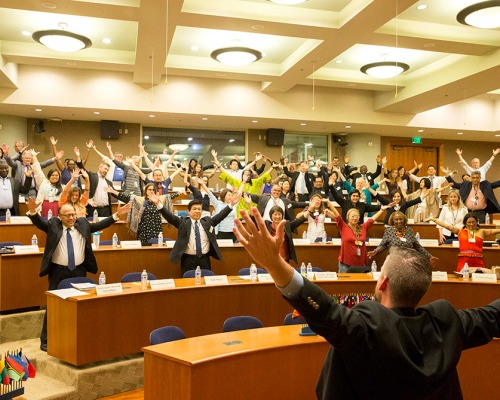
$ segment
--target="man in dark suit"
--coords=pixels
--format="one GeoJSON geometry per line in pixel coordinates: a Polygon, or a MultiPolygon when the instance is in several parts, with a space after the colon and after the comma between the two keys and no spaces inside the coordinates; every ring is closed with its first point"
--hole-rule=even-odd
{"type": "Polygon", "coordinates": [[[298,201],[304,202],[309,200],[309,194],[313,188],[313,181],[315,177],[314,175],[308,172],[309,166],[308,161],[302,161],[299,165],[299,171],[293,172],[293,173],[288,170],[287,166],[284,166],[284,171],[286,175],[292,179],[291,184],[290,191],[298,194],[298,201]]]}
{"type": "Polygon", "coordinates": [[[203,269],[211,269],[210,256],[222,261],[222,256],[217,243],[215,228],[231,211],[234,205],[241,199],[241,195],[235,195],[231,200],[230,204],[223,209],[213,217],[206,216],[202,218],[202,202],[199,200],[192,200],[188,205],[188,212],[189,216],[177,216],[166,209],[160,201],[159,196],[154,195],[150,195],[150,200],[156,204],[160,212],[167,221],[178,229],[178,235],[174,245],[170,254],[170,260],[175,263],[181,261],[181,270],[182,274],[189,270],[194,270],[198,265],[203,269]]]}
{"type": "Polygon", "coordinates": [[[257,204],[257,208],[265,220],[271,220],[269,213],[272,207],[279,206],[283,210],[285,219],[291,221],[295,219],[294,207],[292,203],[289,199],[280,197],[281,195],[281,186],[277,185],[273,185],[271,189],[271,194],[266,194],[260,195],[250,194],[251,201],[257,204]]]}
{"type": "MultiPolygon", "coordinates": [[[[63,204],[58,211],[58,217],[45,220],[36,212],[38,205],[34,198],[29,198],[27,203],[28,209],[27,215],[35,226],[47,234],[47,238],[39,276],[42,277],[48,275],[49,286],[48,290],[55,290],[63,279],[74,277],[81,277],[86,276],[87,271],[94,274],[98,271],[96,260],[91,247],[92,242],[91,233],[107,228],[130,210],[130,205],[119,208],[116,214],[100,221],[95,223],[90,223],[84,218],[76,218],[76,211],[71,204],[63,204]]],[[[42,351],[47,351],[47,320],[45,315],[41,336],[41,347],[42,351]]]]}
{"type": "Polygon", "coordinates": [[[493,189],[500,187],[500,181],[491,182],[486,180],[481,180],[481,171],[472,171],[471,174],[470,180],[466,180],[461,183],[456,183],[449,174],[451,171],[445,170],[448,175],[446,176],[446,180],[452,183],[455,188],[459,189],[460,196],[464,204],[470,212],[474,212],[478,217],[480,223],[485,223],[485,218],[487,213],[500,213],[500,206],[494,194],[493,189]]]}
{"type": "Polygon", "coordinates": [[[106,217],[111,216],[111,198],[110,194],[107,190],[108,186],[112,188],[113,186],[112,182],[107,179],[106,176],[109,170],[110,166],[106,161],[101,162],[98,168],[98,173],[86,170],[78,154],[77,156],[77,164],[80,169],[84,169],[88,172],[90,186],[89,199],[87,207],[87,212],[89,216],[93,215],[94,210],[97,210],[99,217],[106,217]]]}
{"type": "Polygon", "coordinates": [[[355,186],[357,178],[361,178],[368,182],[371,186],[375,184],[374,180],[381,174],[383,164],[384,166],[387,160],[386,157],[383,158],[379,155],[376,157],[377,167],[375,172],[368,172],[368,169],[366,165],[361,165],[358,173],[356,169],[352,174],[346,178],[352,180],[352,186],[355,186]]]}
{"type": "Polygon", "coordinates": [[[374,400],[397,399],[416,400],[429,399],[450,400],[463,399],[456,367],[463,350],[487,344],[495,337],[500,337],[500,298],[485,307],[457,311],[450,303],[444,300],[439,300],[418,308],[417,306],[431,285],[432,269],[428,259],[414,250],[399,248],[391,252],[384,262],[375,289],[375,301],[362,301],[351,309],[337,304],[330,295],[300,275],[278,255],[285,235],[283,222],[278,226],[276,237],[269,234],[257,209],[252,209],[252,214],[258,224],[258,229],[245,211],[241,211],[246,225],[236,220],[235,235],[259,266],[265,267],[286,299],[300,314],[314,331],[323,336],[332,345],[325,360],[316,391],[317,399],[367,399],[374,400]],[[391,383],[382,385],[388,378],[391,383]]]}
{"type": "MultiPolygon", "coordinates": [[[[8,177],[9,166],[5,160],[0,159],[0,216],[5,216],[7,209],[11,211],[11,215],[19,215],[19,197],[21,186],[20,181],[12,177],[8,177]]],[[[24,190],[28,191],[31,186],[31,179],[26,179],[24,185],[24,190]]]]}

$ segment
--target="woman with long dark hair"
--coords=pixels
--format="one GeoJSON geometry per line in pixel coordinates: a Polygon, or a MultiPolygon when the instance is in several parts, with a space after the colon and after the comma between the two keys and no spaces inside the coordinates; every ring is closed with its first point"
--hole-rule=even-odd
{"type": "Polygon", "coordinates": [[[34,176],[38,188],[38,192],[36,198],[36,202],[41,204],[41,217],[47,217],[50,209],[53,217],[58,215],[59,204],[58,202],[63,190],[60,173],[58,169],[50,169],[45,177],[36,156],[37,154],[33,149],[31,152],[32,156],[34,176]]]}

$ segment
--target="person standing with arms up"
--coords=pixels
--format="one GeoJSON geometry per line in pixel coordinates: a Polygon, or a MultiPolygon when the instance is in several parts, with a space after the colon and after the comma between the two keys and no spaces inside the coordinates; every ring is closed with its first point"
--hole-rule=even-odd
{"type": "Polygon", "coordinates": [[[418,400],[458,400],[463,398],[457,371],[457,366],[462,351],[489,343],[494,338],[500,337],[500,298],[486,306],[457,311],[447,300],[439,300],[416,308],[431,286],[432,270],[428,258],[412,249],[394,249],[384,261],[375,289],[375,301],[362,301],[351,309],[337,304],[328,293],[302,276],[278,254],[284,239],[285,222],[280,223],[274,237],[266,229],[264,221],[255,207],[250,211],[257,222],[258,228],[245,211],[241,211],[245,224],[236,219],[235,235],[258,265],[266,269],[287,302],[296,309],[314,331],[325,338],[332,346],[328,351],[316,389],[316,397],[321,400],[356,399],[382,400],[393,399],[418,400]],[[391,384],[380,384],[389,378],[391,384]]]}

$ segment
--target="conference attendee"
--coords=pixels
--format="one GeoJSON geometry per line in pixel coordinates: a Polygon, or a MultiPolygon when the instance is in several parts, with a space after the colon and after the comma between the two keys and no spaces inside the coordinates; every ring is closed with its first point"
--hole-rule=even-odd
{"type": "Polygon", "coordinates": [[[469,268],[483,268],[485,267],[483,259],[483,246],[485,238],[500,234],[500,229],[484,229],[479,226],[479,219],[475,213],[467,213],[463,219],[463,223],[462,227],[452,225],[435,218],[431,220],[438,225],[457,235],[459,243],[459,252],[458,257],[457,272],[461,272],[466,262],[469,268]]]}
{"type": "Polygon", "coordinates": [[[86,170],[89,178],[90,186],[89,198],[87,208],[87,214],[91,216],[96,209],[99,217],[106,217],[111,216],[111,199],[110,195],[106,190],[107,187],[113,187],[112,182],[105,178],[109,170],[109,163],[104,161],[100,163],[97,172],[90,171],[85,169],[79,156],[77,156],[77,165],[82,170],[86,170]]]}
{"type": "MultiPolygon", "coordinates": [[[[3,143],[2,148],[4,153],[4,157],[11,169],[12,176],[20,182],[22,187],[26,179],[25,171],[32,169],[32,154],[30,150],[23,150],[20,160],[9,157],[9,150],[7,146],[3,143]]],[[[35,197],[38,189],[36,185],[35,179],[32,179],[31,186],[27,194],[31,196],[35,197]]],[[[50,158],[50,159],[40,162],[40,165],[42,169],[51,165],[55,162],[55,158],[50,158]]],[[[61,153],[60,156],[61,158],[63,153],[61,153]]]]}
{"type": "MultiPolygon", "coordinates": [[[[232,190],[225,188],[220,191],[220,200],[208,189],[203,181],[200,184],[201,188],[208,191],[208,196],[210,200],[211,204],[214,208],[214,215],[215,215],[222,211],[225,207],[231,203],[231,200],[234,195],[232,190]]],[[[236,208],[232,208],[231,212],[217,225],[217,239],[230,239],[236,242],[236,237],[233,232],[234,224],[234,220],[236,217],[236,208]]]]}
{"type": "MultiPolygon", "coordinates": [[[[407,209],[422,202],[422,198],[418,196],[411,200],[406,200],[408,196],[401,188],[390,192],[388,199],[373,190],[374,189],[368,188],[374,197],[382,204],[389,206],[386,210],[386,214],[383,221],[386,226],[389,219],[393,212],[398,211],[406,213],[407,209]]],[[[421,196],[427,197],[433,192],[428,191],[421,196]]],[[[401,181],[399,186],[402,186],[401,181]]]]}
{"type": "MultiPolygon", "coordinates": [[[[409,175],[411,180],[419,183],[423,178],[429,179],[432,188],[436,190],[440,189],[443,186],[447,184],[447,181],[445,177],[436,175],[436,167],[433,165],[429,165],[427,169],[427,173],[428,175],[424,177],[419,177],[412,173],[409,175]]],[[[419,170],[422,164],[418,164],[418,165],[419,170]]]]}
{"type": "Polygon", "coordinates": [[[343,197],[343,192],[344,188],[343,181],[338,178],[338,173],[334,170],[331,174],[328,181],[328,197],[330,201],[335,201],[335,198],[333,194],[334,191],[337,192],[338,196],[343,197]]]}
{"type": "Polygon", "coordinates": [[[337,224],[341,239],[341,246],[338,261],[338,270],[340,273],[349,272],[365,272],[370,269],[367,262],[367,252],[366,248],[367,234],[368,229],[372,226],[374,222],[380,218],[387,206],[385,205],[364,223],[360,224],[360,212],[356,209],[350,209],[347,214],[347,224],[342,218],[334,206],[329,207],[337,224]]]}
{"type": "Polygon", "coordinates": [[[402,247],[416,250],[426,257],[433,260],[433,261],[438,259],[432,256],[426,249],[421,246],[412,228],[408,226],[408,219],[405,214],[399,211],[395,211],[388,220],[389,226],[385,228],[384,234],[382,240],[375,250],[368,252],[369,259],[371,258],[387,249],[394,247],[402,247]]]}
{"type": "MultiPolygon", "coordinates": [[[[53,135],[49,138],[52,145],[53,154],[56,159],[56,165],[59,170],[61,174],[61,182],[64,186],[71,180],[72,174],[76,167],[76,160],[68,158],[64,160],[64,164],[57,156],[59,152],[57,146],[58,141],[53,135]]],[[[82,160],[82,164],[85,165],[87,160],[89,151],[91,146],[94,144],[92,140],[87,143],[87,152],[82,160]]],[[[82,188],[79,178],[72,183],[72,184],[81,188],[82,188]]],[[[76,151],[79,149],[75,146],[74,151],[76,151]]]]}
{"type": "Polygon", "coordinates": [[[406,192],[408,194],[412,192],[412,185],[411,181],[409,174],[412,174],[418,174],[419,170],[418,166],[416,164],[414,168],[410,170],[408,175],[404,166],[399,166],[398,169],[398,173],[399,177],[402,182],[403,188],[406,192]]]}
{"type": "Polygon", "coordinates": [[[391,193],[397,190],[404,190],[406,194],[406,190],[404,187],[404,182],[399,174],[398,169],[394,168],[389,171],[390,172],[386,175],[386,179],[385,181],[387,189],[387,193],[391,193]]]}
{"type": "MultiPolygon", "coordinates": [[[[453,187],[459,189],[460,196],[464,204],[470,212],[474,212],[479,219],[479,223],[485,223],[486,213],[500,213],[500,206],[494,194],[493,189],[500,187],[500,180],[492,182],[485,180],[481,181],[481,173],[478,171],[472,171],[470,181],[465,181],[461,183],[454,181],[452,177],[448,175],[446,179],[453,184],[453,187]]],[[[447,170],[448,174],[451,171],[447,170]]]]}
{"type": "MultiPolygon", "coordinates": [[[[453,227],[462,225],[464,217],[468,212],[461,199],[457,190],[453,189],[449,191],[447,204],[444,205],[439,215],[438,220],[453,227]]],[[[455,234],[451,231],[438,225],[437,226],[439,233],[439,244],[450,243],[456,238],[455,234]]]]}
{"type": "Polygon", "coordinates": [[[87,218],[87,209],[86,207],[88,203],[89,197],[90,188],[89,177],[86,171],[76,168],[72,171],[72,175],[70,181],[64,186],[63,190],[59,199],[59,207],[65,204],[69,204],[73,206],[76,210],[77,218],[87,218]],[[73,184],[81,175],[84,179],[85,185],[85,189],[83,190],[79,187],[73,184]]]}
{"type": "Polygon", "coordinates": [[[231,211],[235,204],[239,202],[241,195],[237,194],[230,199],[230,203],[217,214],[212,217],[208,216],[202,217],[202,205],[200,201],[196,200],[192,200],[188,205],[188,216],[177,216],[170,212],[162,205],[158,196],[150,196],[151,200],[155,203],[163,216],[168,222],[178,229],[178,235],[174,245],[170,254],[170,261],[174,263],[181,262],[181,270],[182,276],[186,271],[196,269],[197,265],[204,269],[211,269],[210,256],[222,261],[222,255],[216,241],[215,226],[224,220],[231,211]]]}
{"type": "MultiPolygon", "coordinates": [[[[267,179],[271,178],[271,171],[278,165],[274,162],[271,167],[259,177],[253,178],[251,170],[244,170],[242,176],[242,181],[238,180],[229,175],[218,159],[216,150],[212,150],[212,155],[214,159],[214,165],[221,170],[219,177],[221,180],[235,188],[241,188],[243,183],[243,188],[239,191],[251,194],[258,194],[261,187],[267,179]]],[[[248,210],[248,206],[244,198],[241,198],[237,206],[237,217],[240,218],[240,212],[243,208],[248,210]]]]}
{"type": "Polygon", "coordinates": [[[302,161],[299,165],[299,171],[291,172],[287,166],[284,167],[284,171],[287,176],[291,178],[291,191],[297,194],[297,201],[305,202],[309,200],[309,195],[313,189],[313,183],[315,176],[308,172],[309,168],[309,164],[308,161],[302,161]]]}
{"type": "Polygon", "coordinates": [[[56,216],[59,208],[59,199],[62,193],[63,189],[61,181],[61,175],[58,169],[50,169],[45,177],[37,158],[37,154],[34,150],[30,150],[32,154],[33,166],[32,164],[34,176],[38,190],[36,198],[37,203],[41,203],[41,217],[48,217],[49,211],[51,212],[52,216],[56,216]]]}
{"type": "Polygon", "coordinates": [[[291,191],[290,190],[290,181],[288,180],[283,180],[281,183],[281,191],[280,196],[281,198],[285,198],[291,201],[295,201],[295,193],[291,191]]]}
{"type": "Polygon", "coordinates": [[[257,221],[258,227],[254,225],[248,215],[243,211],[244,224],[237,220],[235,231],[238,239],[258,265],[265,268],[286,300],[306,321],[313,331],[323,336],[331,345],[325,360],[316,389],[316,397],[322,400],[345,399],[361,399],[378,400],[395,399],[418,400],[428,399],[451,400],[462,399],[457,367],[462,351],[488,343],[495,337],[500,337],[500,299],[484,307],[457,311],[447,300],[439,300],[417,308],[432,283],[432,269],[428,258],[411,249],[394,249],[385,260],[375,287],[375,301],[363,301],[351,308],[338,305],[331,295],[302,276],[278,254],[284,238],[284,222],[280,225],[274,238],[265,229],[265,224],[257,210],[253,209],[252,214],[257,221]],[[381,386],[389,378],[391,383],[381,386]]]}
{"type": "Polygon", "coordinates": [[[461,178],[463,182],[464,181],[470,181],[470,174],[469,174],[465,173],[467,174],[462,174],[461,178]]]}
{"type": "Polygon", "coordinates": [[[334,207],[327,199],[323,199],[321,195],[317,194],[312,196],[307,207],[305,208],[303,213],[299,213],[297,217],[303,216],[304,212],[308,211],[307,221],[308,223],[306,237],[311,243],[326,236],[325,225],[324,226],[326,217],[334,219],[337,213],[333,211],[334,207]]]}
{"type": "Polygon", "coordinates": [[[375,212],[381,209],[381,205],[374,205],[363,202],[360,201],[361,195],[360,191],[357,189],[353,189],[348,195],[348,199],[344,199],[342,192],[335,191],[331,192],[335,200],[340,206],[342,210],[342,217],[346,223],[348,222],[347,217],[347,212],[352,208],[358,209],[360,216],[360,224],[364,223],[364,214],[367,212],[375,212]]]}
{"type": "Polygon", "coordinates": [[[480,161],[477,157],[472,159],[470,165],[466,162],[462,155],[462,150],[457,147],[456,152],[459,158],[459,162],[462,166],[466,172],[469,176],[473,171],[477,171],[481,172],[481,181],[486,179],[486,172],[490,169],[495,158],[500,152],[500,148],[494,149],[492,157],[482,166],[480,165],[480,161]]]}
{"type": "Polygon", "coordinates": [[[448,187],[447,185],[438,189],[433,188],[430,179],[424,177],[419,182],[419,189],[407,196],[406,201],[411,201],[420,197],[421,201],[415,205],[406,208],[406,214],[409,218],[413,219],[415,223],[419,223],[430,217],[437,217],[440,212],[440,200],[439,195],[441,191],[448,187]]]}
{"type": "MultiPolygon", "coordinates": [[[[8,209],[13,216],[19,215],[19,196],[21,188],[20,182],[14,178],[8,176],[9,171],[9,167],[5,159],[0,159],[0,217],[4,217],[8,209]]],[[[31,184],[31,180],[25,180],[25,187],[26,192],[31,184]]]]}
{"type": "MultiPolygon", "coordinates": [[[[282,243],[282,245],[279,250],[279,255],[288,262],[293,259],[297,264],[297,258],[292,236],[292,232],[299,226],[305,222],[309,215],[309,211],[305,209],[303,215],[291,221],[285,220],[284,231],[285,240],[282,243]]],[[[265,221],[265,225],[269,233],[273,236],[275,236],[277,231],[277,227],[284,218],[284,211],[278,206],[273,206],[269,211],[269,215],[270,219],[265,221]]]]}
{"type": "MultiPolygon", "coordinates": [[[[184,183],[187,188],[192,194],[192,198],[201,202],[202,206],[202,217],[211,215],[210,204],[210,199],[207,193],[211,191],[208,187],[208,177],[204,176],[191,175],[189,181],[186,173],[184,179],[184,183]],[[201,188],[200,182],[205,183],[204,188],[201,188]]],[[[197,164],[196,168],[201,168],[201,164],[197,164]]]]}
{"type": "MultiPolygon", "coordinates": [[[[55,290],[63,279],[86,276],[87,271],[95,275],[98,270],[97,263],[91,247],[92,241],[91,233],[107,228],[129,211],[130,205],[121,206],[114,215],[95,223],[90,223],[84,218],[77,218],[75,208],[69,204],[62,205],[59,210],[58,216],[49,220],[43,220],[36,210],[40,205],[31,196],[27,202],[28,210],[27,215],[35,226],[47,234],[47,238],[41,265],[39,277],[48,276],[48,290],[55,290]]],[[[47,315],[45,314],[41,335],[41,350],[47,351],[47,315]]]]}
{"type": "Polygon", "coordinates": [[[328,194],[328,191],[323,180],[323,176],[316,176],[314,179],[313,183],[313,187],[310,193],[309,194],[309,198],[317,194],[321,196],[323,198],[327,198],[328,194]]]}
{"type": "Polygon", "coordinates": [[[368,169],[366,165],[361,165],[358,172],[356,170],[350,174],[351,175],[346,176],[347,180],[351,179],[354,184],[358,178],[360,178],[369,183],[371,186],[375,184],[375,179],[380,175],[382,171],[382,167],[386,165],[387,159],[384,155],[383,159],[379,154],[376,158],[377,167],[375,172],[368,172],[368,169]]]}
{"type": "Polygon", "coordinates": [[[292,203],[289,199],[285,198],[281,198],[281,187],[276,184],[272,186],[271,194],[267,194],[257,195],[249,193],[251,201],[257,205],[257,208],[265,220],[270,220],[269,212],[271,208],[275,206],[279,206],[283,210],[285,220],[291,221],[295,219],[294,207],[292,203]]]}

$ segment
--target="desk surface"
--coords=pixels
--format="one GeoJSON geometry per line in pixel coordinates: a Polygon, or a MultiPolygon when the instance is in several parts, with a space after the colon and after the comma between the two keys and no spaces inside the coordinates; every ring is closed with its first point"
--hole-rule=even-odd
{"type": "MultiPolygon", "coordinates": [[[[237,315],[252,315],[258,317],[265,326],[282,325],[284,316],[293,310],[281,297],[273,283],[255,283],[236,277],[229,277],[230,284],[217,286],[194,286],[194,279],[175,279],[176,288],[163,290],[140,290],[139,284],[125,284],[124,294],[101,296],[89,295],[64,300],[50,293],[47,294],[48,317],[48,354],[74,365],[78,365],[139,352],[141,348],[149,343],[149,333],[160,326],[173,325],[181,327],[188,337],[217,333],[221,331],[223,323],[227,318],[237,315]]],[[[442,298],[448,299],[458,308],[481,306],[497,298],[500,284],[485,284],[467,282],[451,277],[449,281],[434,282],[424,299],[425,303],[442,298]]],[[[330,294],[363,293],[372,294],[376,283],[369,274],[358,274],[358,276],[341,278],[337,281],[320,281],[316,283],[330,294]]]]}
{"type": "MultiPolygon", "coordinates": [[[[186,339],[144,348],[145,399],[188,400],[215,400],[229,398],[233,400],[261,398],[282,399],[313,399],[316,384],[329,344],[320,336],[306,337],[298,335],[301,325],[292,325],[216,334],[186,339]],[[249,380],[249,376],[258,376],[254,382],[249,380]],[[266,373],[259,373],[264,367],[266,373]],[[282,367],[286,359],[286,368],[282,367]]],[[[484,379],[489,375],[488,371],[495,371],[500,357],[500,340],[497,339],[487,345],[464,352],[458,365],[458,370],[464,398],[477,399],[500,398],[500,387],[494,379],[484,379]]]]}

